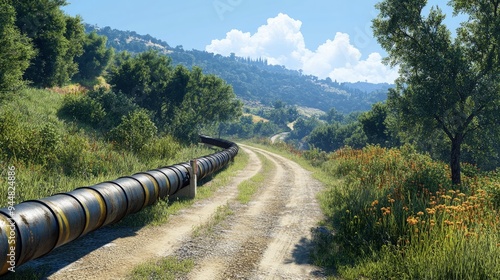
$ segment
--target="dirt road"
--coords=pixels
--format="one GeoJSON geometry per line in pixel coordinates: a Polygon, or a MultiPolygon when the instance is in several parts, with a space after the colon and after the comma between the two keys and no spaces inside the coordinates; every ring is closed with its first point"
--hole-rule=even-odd
{"type": "Polygon", "coordinates": [[[191,207],[172,217],[165,225],[157,227],[146,227],[139,230],[116,228],[105,228],[92,233],[81,239],[57,249],[46,257],[30,262],[29,267],[51,267],[48,279],[124,279],[133,267],[155,257],[174,256],[178,258],[195,260],[195,267],[185,279],[310,279],[323,278],[320,269],[309,264],[310,232],[321,218],[321,213],[315,197],[321,187],[320,183],[311,178],[309,173],[294,162],[272,153],[249,146],[241,145],[242,150],[250,155],[249,164],[241,171],[237,173],[228,185],[219,189],[213,198],[198,201],[191,207]],[[242,204],[236,201],[239,184],[262,171],[262,163],[256,154],[260,154],[272,162],[273,170],[266,183],[262,185],[250,203],[242,204]],[[234,214],[229,216],[209,235],[191,236],[193,229],[207,223],[218,207],[228,205],[234,214]]]}

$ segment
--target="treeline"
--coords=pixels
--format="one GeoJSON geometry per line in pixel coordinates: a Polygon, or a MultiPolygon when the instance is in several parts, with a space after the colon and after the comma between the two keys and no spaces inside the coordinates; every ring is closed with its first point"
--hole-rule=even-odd
{"type": "MultiPolygon", "coordinates": [[[[294,129],[286,141],[298,147],[326,152],[332,152],[347,146],[357,149],[361,149],[370,145],[376,145],[386,148],[394,148],[401,147],[406,144],[412,144],[420,152],[428,154],[437,160],[448,162],[450,155],[449,142],[443,134],[438,131],[430,132],[420,131],[416,133],[410,133],[403,129],[399,117],[386,102],[373,104],[371,111],[364,112],[355,112],[345,115],[333,108],[325,115],[318,117],[308,117],[300,116],[294,124],[294,129]]],[[[492,170],[500,167],[499,153],[500,155],[500,145],[495,140],[495,132],[491,130],[486,130],[481,133],[472,134],[465,144],[465,148],[461,154],[463,162],[475,165],[482,170],[492,170]]]]}
{"type": "Polygon", "coordinates": [[[243,58],[232,55],[227,57],[197,50],[184,50],[183,46],[171,47],[166,43],[149,35],[140,35],[131,31],[121,31],[107,27],[101,28],[94,26],[86,25],[87,32],[95,32],[108,37],[107,45],[123,51],[136,52],[141,52],[151,49],[168,54],[172,59],[173,64],[179,64],[191,68],[196,66],[201,68],[208,73],[214,74],[226,80],[233,88],[238,97],[248,101],[259,102],[266,106],[272,107],[274,103],[279,100],[289,104],[320,109],[326,111],[333,107],[339,111],[347,114],[356,111],[366,111],[370,109],[371,105],[377,102],[387,100],[387,90],[392,85],[384,84],[373,86],[362,84],[341,84],[328,78],[323,80],[313,76],[303,75],[301,71],[290,70],[278,65],[269,65],[265,59],[255,59],[243,58]]]}
{"type": "Polygon", "coordinates": [[[133,56],[125,52],[114,55],[113,49],[105,47],[108,39],[93,32],[86,34],[84,25],[79,17],[70,17],[62,12],[61,7],[67,3],[63,0],[23,1],[2,0],[0,18],[1,25],[0,64],[0,90],[5,91],[14,91],[27,84],[39,88],[47,88],[66,85],[70,82],[92,83],[104,73],[111,87],[106,90],[102,89],[87,94],[67,97],[60,115],[89,125],[105,134],[111,140],[134,149],[139,149],[139,143],[129,143],[135,141],[143,142],[157,133],[172,135],[182,141],[193,142],[201,128],[237,117],[241,114],[241,105],[235,98],[232,88],[221,79],[212,75],[204,75],[200,68],[194,67],[190,70],[182,66],[174,67],[170,58],[158,52],[150,51],[133,56]],[[144,129],[145,135],[123,135],[134,133],[130,126],[142,126],[134,129],[144,129]]]}

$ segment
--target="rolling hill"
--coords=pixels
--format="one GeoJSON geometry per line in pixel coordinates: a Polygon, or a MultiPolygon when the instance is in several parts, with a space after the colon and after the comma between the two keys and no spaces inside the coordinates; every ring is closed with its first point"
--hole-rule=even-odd
{"type": "Polygon", "coordinates": [[[370,109],[372,104],[380,101],[384,101],[387,97],[387,90],[392,86],[388,84],[372,84],[363,82],[353,83],[338,83],[329,79],[320,79],[314,76],[304,75],[300,71],[290,70],[282,66],[269,65],[266,60],[260,59],[255,60],[233,56],[225,57],[220,55],[198,50],[184,50],[182,46],[171,47],[168,43],[148,35],[140,35],[132,31],[122,31],[106,27],[102,28],[86,24],[86,32],[95,32],[108,38],[108,46],[113,48],[117,51],[127,51],[133,53],[139,53],[149,49],[153,49],[170,56],[174,65],[180,64],[190,68],[197,66],[201,67],[205,73],[218,75],[232,85],[237,96],[246,102],[270,105],[279,100],[291,105],[314,108],[327,111],[333,107],[339,111],[346,114],[356,111],[365,111],[370,109]]]}

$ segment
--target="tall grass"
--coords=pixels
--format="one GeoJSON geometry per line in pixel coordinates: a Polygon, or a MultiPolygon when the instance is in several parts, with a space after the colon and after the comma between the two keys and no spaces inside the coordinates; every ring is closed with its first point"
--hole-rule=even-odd
{"type": "Polygon", "coordinates": [[[63,94],[45,90],[27,89],[0,101],[0,207],[6,206],[8,194],[8,173],[9,167],[15,167],[15,181],[16,185],[15,202],[19,203],[26,200],[35,199],[52,195],[56,193],[70,191],[78,187],[94,184],[131,174],[177,163],[215,152],[202,145],[184,145],[168,136],[154,138],[138,152],[133,152],[117,149],[113,144],[106,141],[104,137],[94,130],[81,125],[63,121],[57,115],[58,111],[63,104],[64,98],[63,94]]]}
{"type": "Polygon", "coordinates": [[[461,186],[451,186],[449,169],[445,164],[431,160],[428,156],[419,154],[408,146],[398,149],[387,149],[371,146],[361,150],[343,149],[331,154],[329,159],[321,167],[333,177],[341,179],[341,183],[329,187],[321,197],[321,203],[327,217],[326,224],[334,234],[330,236],[322,236],[323,241],[318,241],[322,246],[315,255],[317,264],[336,269],[341,277],[347,279],[358,279],[364,277],[371,279],[500,279],[500,224],[497,193],[500,185],[500,177],[497,173],[482,174],[471,166],[465,166],[466,175],[461,186]]]}

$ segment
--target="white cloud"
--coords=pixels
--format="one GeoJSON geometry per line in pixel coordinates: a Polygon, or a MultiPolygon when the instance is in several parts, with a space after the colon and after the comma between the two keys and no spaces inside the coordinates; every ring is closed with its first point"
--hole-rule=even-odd
{"type": "Polygon", "coordinates": [[[323,78],[329,77],[340,82],[368,81],[373,83],[386,82],[393,83],[398,75],[396,69],[391,69],[383,64],[381,55],[377,53],[370,54],[366,60],[362,60],[362,54],[356,47],[351,44],[349,35],[338,31],[333,40],[328,40],[314,51],[306,49],[304,37],[301,31],[302,22],[294,19],[285,14],[280,13],[277,17],[267,19],[267,24],[259,27],[255,34],[234,29],[226,34],[226,38],[219,40],[213,40],[210,45],[206,46],[206,51],[228,56],[232,53],[242,57],[261,58],[267,59],[270,64],[283,65],[290,69],[296,70],[301,69],[307,74],[313,75],[323,78]]]}

